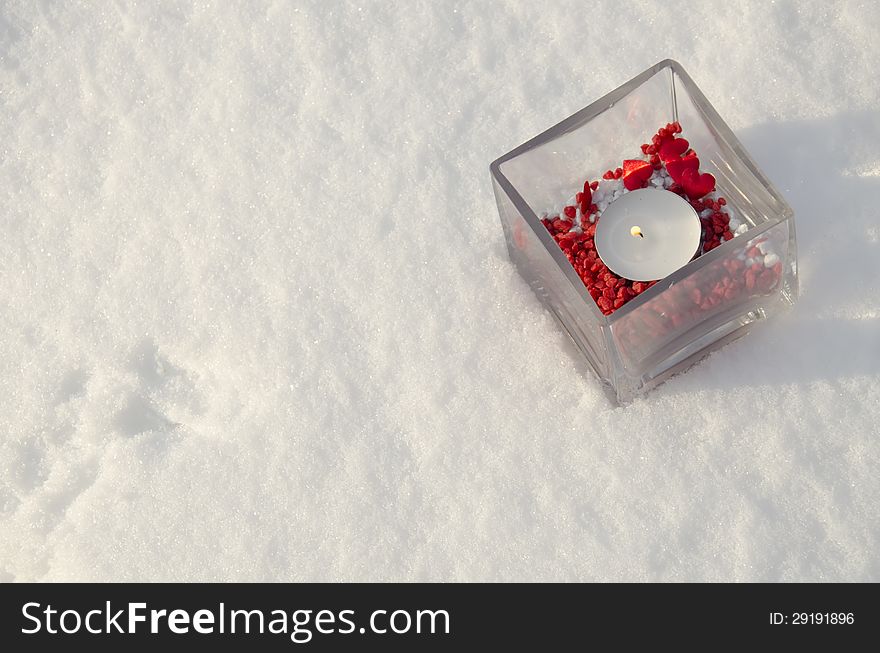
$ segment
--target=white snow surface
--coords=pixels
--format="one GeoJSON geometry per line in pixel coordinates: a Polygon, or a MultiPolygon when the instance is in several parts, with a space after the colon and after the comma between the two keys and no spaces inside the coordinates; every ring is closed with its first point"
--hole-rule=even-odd
{"type": "Polygon", "coordinates": [[[880,220],[879,7],[869,2],[584,3],[580,2],[130,2],[58,3],[6,0],[0,4],[0,321],[0,580],[880,580],[880,220]],[[796,210],[802,292],[798,306],[626,408],[614,408],[507,258],[488,173],[489,162],[667,56],[680,60],[796,210]]]}

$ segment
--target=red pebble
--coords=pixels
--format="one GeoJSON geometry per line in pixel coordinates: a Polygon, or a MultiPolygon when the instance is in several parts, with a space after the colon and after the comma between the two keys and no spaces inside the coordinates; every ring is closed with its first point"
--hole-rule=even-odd
{"type": "Polygon", "coordinates": [[[766,269],[757,277],[756,284],[759,290],[760,291],[765,293],[770,291],[776,283],[777,278],[772,269],[766,269]]]}
{"type": "Polygon", "coordinates": [[[744,275],[746,288],[750,290],[754,289],[755,285],[756,275],[754,271],[749,268],[744,275]]]}
{"type": "Polygon", "coordinates": [[[571,229],[573,223],[569,221],[557,218],[557,219],[553,221],[553,226],[557,231],[562,233],[567,232],[571,229]]]}

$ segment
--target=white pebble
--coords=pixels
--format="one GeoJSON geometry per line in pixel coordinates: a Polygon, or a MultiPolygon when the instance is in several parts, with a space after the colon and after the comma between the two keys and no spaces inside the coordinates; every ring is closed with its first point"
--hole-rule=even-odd
{"type": "Polygon", "coordinates": [[[746,266],[752,266],[755,262],[755,261],[752,257],[748,257],[745,261],[746,266]]]}
{"type": "Polygon", "coordinates": [[[705,209],[699,214],[701,218],[706,218],[712,216],[715,212],[711,209],[705,209]]]}
{"type": "Polygon", "coordinates": [[[651,179],[651,185],[655,187],[655,188],[662,187],[664,183],[663,179],[659,177],[655,177],[651,179]]]}
{"type": "Polygon", "coordinates": [[[735,235],[741,235],[745,233],[748,229],[748,225],[744,224],[741,224],[740,226],[736,228],[735,232],[735,235]]]}
{"type": "Polygon", "coordinates": [[[763,254],[767,254],[770,249],[770,244],[765,241],[764,241],[757,243],[757,247],[759,251],[763,254]]]}
{"type": "Polygon", "coordinates": [[[764,266],[768,268],[772,267],[778,263],[780,259],[775,253],[770,252],[765,255],[764,260],[764,266]]]}

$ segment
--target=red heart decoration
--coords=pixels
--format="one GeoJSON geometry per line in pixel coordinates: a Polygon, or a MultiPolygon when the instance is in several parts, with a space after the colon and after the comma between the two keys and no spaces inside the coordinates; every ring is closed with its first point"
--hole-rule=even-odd
{"type": "Polygon", "coordinates": [[[659,155],[662,161],[666,162],[672,159],[678,158],[689,149],[689,144],[687,140],[682,138],[674,138],[676,139],[664,143],[659,150],[659,155]]]}
{"type": "Polygon", "coordinates": [[[699,174],[697,170],[693,169],[688,169],[683,172],[681,184],[688,197],[692,200],[699,199],[714,190],[716,181],[714,177],[710,173],[699,174]]]}
{"type": "Polygon", "coordinates": [[[653,174],[653,167],[647,161],[641,160],[623,160],[623,181],[626,189],[632,191],[640,188],[653,174]]]}
{"type": "Polygon", "coordinates": [[[590,181],[588,180],[584,182],[581,204],[581,210],[582,214],[588,213],[587,209],[588,209],[592,202],[592,190],[590,186],[590,181]]]}
{"type": "Polygon", "coordinates": [[[689,170],[697,171],[699,167],[699,159],[695,156],[691,157],[672,159],[666,162],[666,168],[669,175],[675,182],[681,184],[683,173],[689,170]]]}

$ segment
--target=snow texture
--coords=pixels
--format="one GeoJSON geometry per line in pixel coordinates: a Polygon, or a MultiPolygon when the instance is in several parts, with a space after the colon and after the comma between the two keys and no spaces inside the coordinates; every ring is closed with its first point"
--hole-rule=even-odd
{"type": "Polygon", "coordinates": [[[671,3],[441,2],[44,2],[4,0],[0,6],[0,183],[3,210],[0,252],[0,580],[880,580],[880,224],[876,207],[880,189],[879,8],[875,3],[779,2],[671,3]],[[793,312],[772,321],[626,408],[612,408],[570,344],[509,263],[489,181],[488,162],[667,56],[681,61],[797,211],[802,297],[793,312]]]}

